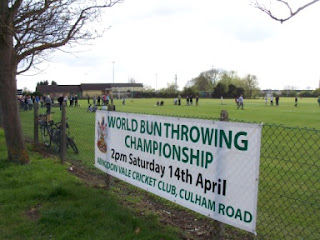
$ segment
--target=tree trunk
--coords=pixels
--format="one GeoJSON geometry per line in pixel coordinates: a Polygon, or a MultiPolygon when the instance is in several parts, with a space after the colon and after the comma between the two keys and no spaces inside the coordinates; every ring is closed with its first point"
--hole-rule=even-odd
{"type": "MultiPolygon", "coordinates": [[[[3,128],[2,118],[2,114],[1,103],[0,104],[0,128],[3,128]]],[[[1,100],[0,99],[0,101],[1,101],[1,100]]]]}
{"type": "MultiPolygon", "coordinates": [[[[5,25],[0,25],[0,101],[2,113],[2,120],[5,136],[8,154],[8,160],[14,162],[18,163],[23,164],[29,163],[29,159],[25,144],[25,142],[22,134],[22,130],[17,101],[16,84],[17,61],[16,61],[13,49],[13,38],[8,31],[5,25]]],[[[8,12],[4,11],[7,9],[1,7],[7,7],[1,5],[0,13],[0,17],[7,17],[1,19],[8,19],[8,12]]],[[[7,22],[7,26],[11,26],[13,25],[7,22]]]]}
{"type": "MultiPolygon", "coordinates": [[[[8,160],[14,162],[24,164],[29,163],[29,159],[28,154],[26,150],[24,138],[23,137],[21,124],[17,102],[16,93],[16,83],[14,71],[11,71],[11,74],[4,74],[5,76],[3,78],[2,69],[0,71],[0,102],[3,115],[3,126],[4,130],[8,154],[8,160]]],[[[0,61],[2,64],[4,59],[0,57],[0,61]]],[[[2,55],[1,50],[0,51],[0,55],[2,55]]]]}

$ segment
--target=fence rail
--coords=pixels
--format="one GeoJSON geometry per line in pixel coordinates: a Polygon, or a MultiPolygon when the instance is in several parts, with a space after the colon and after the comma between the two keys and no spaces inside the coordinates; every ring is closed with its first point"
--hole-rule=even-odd
{"type": "MultiPolygon", "coordinates": [[[[262,131],[259,186],[258,201],[257,236],[251,236],[252,239],[302,239],[315,240],[320,239],[320,136],[319,130],[271,124],[264,124],[262,131]]],[[[67,151],[67,159],[79,161],[88,168],[93,169],[94,159],[95,116],[94,112],[84,110],[84,108],[67,108],[67,114],[68,122],[71,129],[71,135],[74,139],[79,149],[79,154],[75,155],[69,148],[67,151]]],[[[23,128],[26,136],[32,138],[34,133],[33,114],[29,111],[21,114],[23,128]]],[[[243,232],[239,233],[233,227],[227,226],[225,231],[229,239],[243,239],[243,232]]],[[[53,115],[53,121],[60,121],[60,116],[59,109],[53,109],[58,113],[53,115]]],[[[229,121],[237,121],[235,120],[229,119],[229,121]]],[[[39,141],[41,144],[41,137],[39,141]]]]}

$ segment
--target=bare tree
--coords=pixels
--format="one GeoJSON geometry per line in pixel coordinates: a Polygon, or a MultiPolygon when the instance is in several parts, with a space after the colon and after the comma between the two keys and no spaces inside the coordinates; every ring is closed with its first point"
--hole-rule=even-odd
{"type": "Polygon", "coordinates": [[[273,10],[270,9],[272,8],[271,3],[273,1],[270,1],[270,5],[269,6],[265,6],[262,2],[261,4],[260,1],[256,1],[252,2],[252,5],[258,9],[262,11],[268,15],[273,19],[282,23],[285,21],[286,21],[293,17],[301,11],[317,2],[319,2],[319,0],[316,0],[310,1],[303,5],[295,9],[293,9],[292,4],[288,3],[287,1],[281,0],[273,0],[280,5],[278,5],[277,6],[279,7],[280,6],[285,8],[288,12],[288,14],[284,17],[277,17],[273,10]]]}
{"type": "Polygon", "coordinates": [[[87,24],[98,20],[103,9],[114,6],[117,3],[122,2],[122,0],[0,0],[0,109],[2,110],[3,124],[8,152],[8,160],[13,162],[22,163],[28,163],[29,159],[24,142],[17,103],[16,92],[16,76],[21,73],[26,72],[52,50],[60,48],[68,44],[73,44],[94,39],[100,36],[98,32],[86,27],[87,24]]]}

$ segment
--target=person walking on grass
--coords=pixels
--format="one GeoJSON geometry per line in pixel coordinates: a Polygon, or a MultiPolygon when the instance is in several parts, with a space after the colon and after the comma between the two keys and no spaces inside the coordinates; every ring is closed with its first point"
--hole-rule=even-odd
{"type": "Polygon", "coordinates": [[[279,96],[276,96],[276,106],[279,106],[279,96]]]}
{"type": "Polygon", "coordinates": [[[295,98],[295,107],[297,107],[298,102],[298,98],[296,96],[295,98]]]}
{"type": "Polygon", "coordinates": [[[266,94],[265,96],[265,105],[267,105],[268,100],[268,96],[266,94]]]}
{"type": "Polygon", "coordinates": [[[58,99],[59,104],[60,108],[60,110],[62,110],[62,106],[64,99],[62,93],[58,99]]]}
{"type": "Polygon", "coordinates": [[[51,106],[52,102],[50,96],[51,95],[47,95],[46,99],[45,97],[45,102],[47,110],[47,114],[50,114],[51,110],[51,106]]]}
{"type": "Polygon", "coordinates": [[[238,110],[241,106],[242,111],[244,108],[243,109],[244,105],[244,102],[243,97],[241,94],[240,97],[238,99],[238,104],[237,108],[238,110]]]}

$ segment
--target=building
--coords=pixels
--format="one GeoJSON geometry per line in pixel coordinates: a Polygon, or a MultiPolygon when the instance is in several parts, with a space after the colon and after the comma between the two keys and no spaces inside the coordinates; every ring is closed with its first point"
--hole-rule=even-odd
{"type": "Polygon", "coordinates": [[[143,84],[139,83],[86,83],[78,85],[39,85],[36,90],[42,95],[49,95],[52,97],[58,97],[62,94],[63,96],[67,95],[69,98],[71,94],[72,95],[76,95],[80,98],[84,98],[89,97],[91,98],[95,96],[107,95],[112,94],[114,98],[130,97],[132,92],[139,92],[143,91],[143,84]]]}

